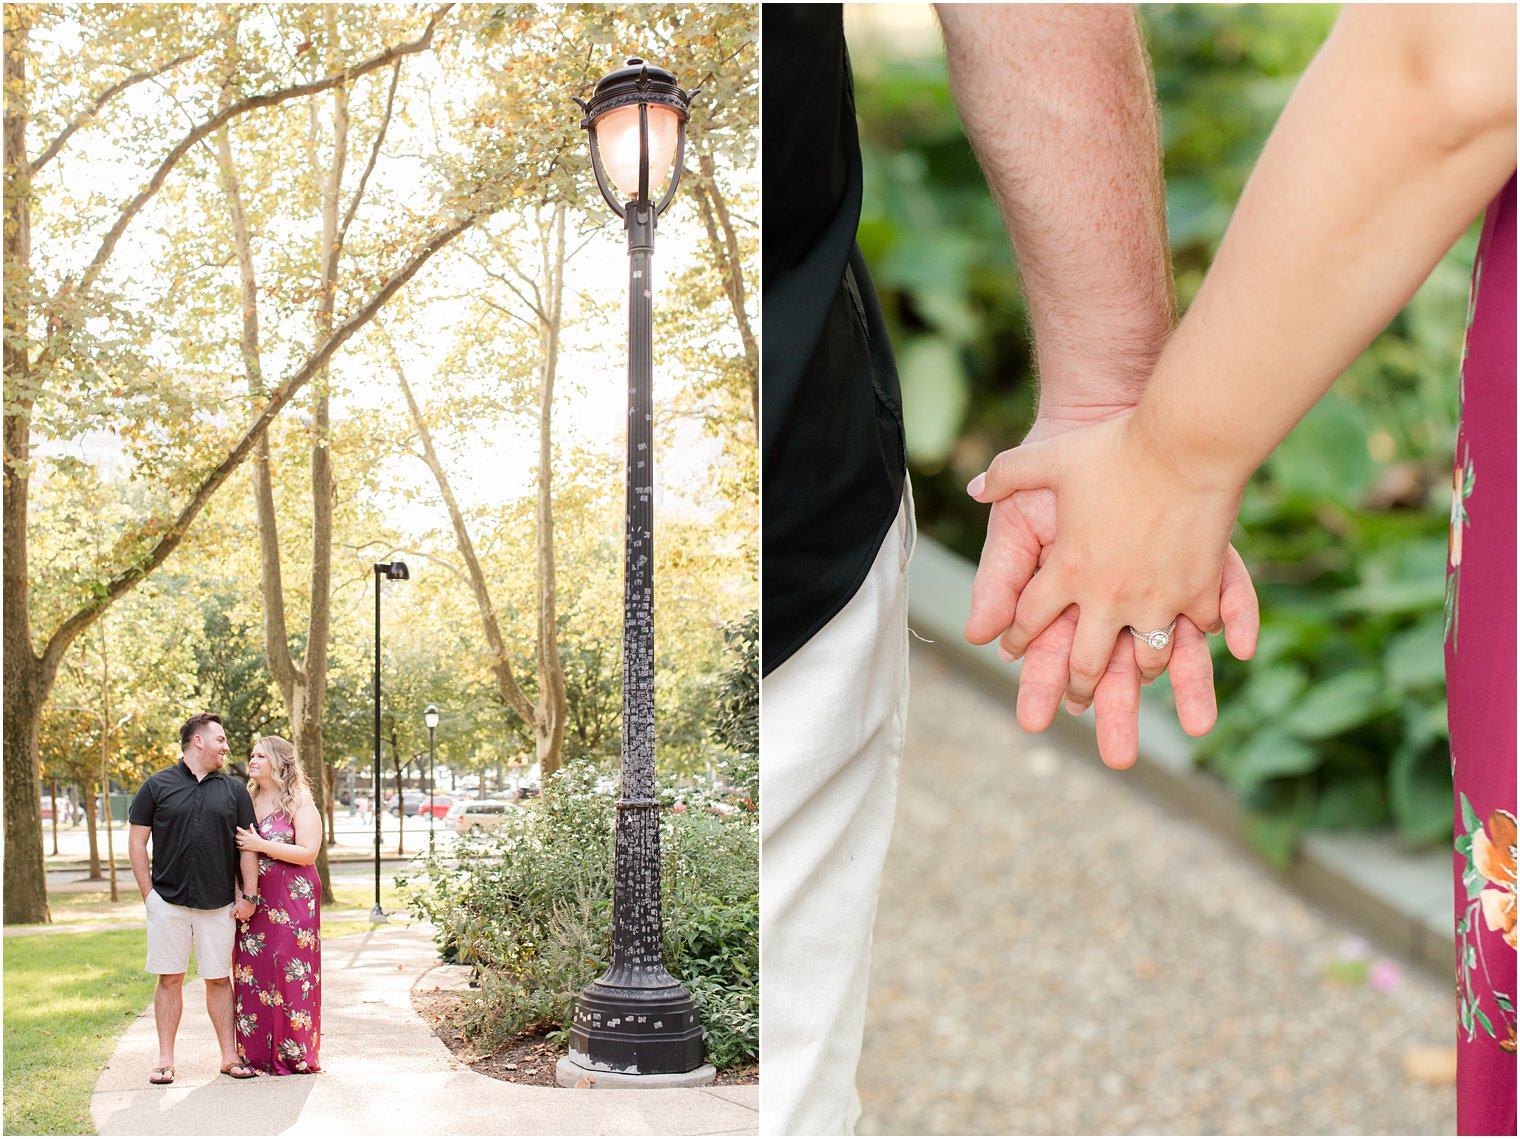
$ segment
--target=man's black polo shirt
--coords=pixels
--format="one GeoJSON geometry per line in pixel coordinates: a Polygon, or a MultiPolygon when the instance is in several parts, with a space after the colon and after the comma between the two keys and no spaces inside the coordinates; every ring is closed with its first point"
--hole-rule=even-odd
{"type": "Polygon", "coordinates": [[[131,824],[152,827],[152,882],[160,898],[172,904],[198,909],[216,909],[235,901],[239,858],[235,832],[237,827],[255,825],[256,815],[245,784],[221,771],[211,772],[199,781],[184,762],[149,776],[135,796],[128,815],[131,824]]]}
{"type": "Polygon", "coordinates": [[[762,544],[762,673],[770,673],[837,614],[858,591],[901,505],[906,464],[899,383],[877,298],[855,239],[861,208],[862,173],[852,88],[840,5],[767,5],[762,28],[763,211],[762,544]]]}

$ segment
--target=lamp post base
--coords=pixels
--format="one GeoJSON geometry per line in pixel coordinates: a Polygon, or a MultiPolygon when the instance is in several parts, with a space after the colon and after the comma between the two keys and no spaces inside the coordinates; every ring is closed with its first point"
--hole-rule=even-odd
{"type": "Polygon", "coordinates": [[[704,1053],[700,1021],[695,1000],[661,968],[650,986],[609,983],[606,978],[591,983],[578,998],[569,1035],[568,1062],[593,1073],[628,1076],[671,1075],[692,1073],[703,1066],[704,1053]]]}
{"type": "Polygon", "coordinates": [[[372,924],[378,924],[387,922],[387,915],[378,904],[372,910],[370,914],[369,919],[372,924]]]}
{"type": "Polygon", "coordinates": [[[715,1082],[716,1070],[712,1064],[703,1064],[690,1072],[635,1075],[626,1073],[602,1071],[583,1067],[566,1057],[562,1057],[556,1064],[556,1078],[560,1087],[580,1089],[681,1088],[710,1086],[715,1082]]]}

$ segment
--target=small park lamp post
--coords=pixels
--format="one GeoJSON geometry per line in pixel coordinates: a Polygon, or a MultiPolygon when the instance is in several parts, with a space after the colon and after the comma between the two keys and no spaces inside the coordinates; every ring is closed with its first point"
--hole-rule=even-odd
{"type": "Polygon", "coordinates": [[[403,561],[394,561],[387,563],[373,563],[373,571],[375,576],[374,669],[374,777],[373,781],[374,847],[374,907],[370,916],[371,922],[383,922],[386,916],[381,907],[381,774],[380,770],[381,750],[381,583],[383,579],[409,580],[409,570],[403,561]]]}
{"type": "Polygon", "coordinates": [[[714,1069],[704,1064],[700,1023],[694,999],[666,969],[663,956],[658,805],[654,792],[654,729],[652,573],[652,283],[650,273],[656,220],[673,199],[680,177],[691,95],[680,88],[671,72],[634,59],[599,80],[590,102],[579,100],[597,186],[612,211],[624,221],[629,252],[628,408],[621,797],[617,805],[610,968],[582,992],[573,1015],[567,1058],[560,1063],[559,1083],[573,1086],[590,1070],[598,1087],[635,1083],[711,1083],[714,1069]],[[657,204],[650,195],[669,169],[669,184],[657,204]],[[620,203],[608,180],[628,201],[620,203]]]}
{"type": "Polygon", "coordinates": [[[423,713],[429,736],[428,770],[427,775],[427,805],[429,817],[429,856],[434,854],[436,812],[434,780],[435,742],[435,731],[439,723],[440,715],[436,705],[429,704],[423,713]]]}

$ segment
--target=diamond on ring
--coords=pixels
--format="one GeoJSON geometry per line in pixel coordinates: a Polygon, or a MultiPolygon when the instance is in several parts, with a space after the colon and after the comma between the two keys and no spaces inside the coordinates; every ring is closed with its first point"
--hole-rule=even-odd
{"type": "Polygon", "coordinates": [[[1133,626],[1128,627],[1133,636],[1153,649],[1159,650],[1166,647],[1169,643],[1177,622],[1175,618],[1165,629],[1146,632],[1141,632],[1133,626]]]}

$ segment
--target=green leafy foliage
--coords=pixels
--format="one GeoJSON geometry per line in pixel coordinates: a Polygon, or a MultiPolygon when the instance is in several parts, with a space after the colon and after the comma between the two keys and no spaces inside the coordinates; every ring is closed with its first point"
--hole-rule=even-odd
{"type": "Polygon", "coordinates": [[[759,612],[753,609],[747,616],[723,626],[724,639],[733,659],[719,679],[717,697],[717,716],[710,730],[711,738],[731,755],[720,762],[726,783],[740,790],[749,809],[754,810],[759,798],[759,698],[759,612]]]}
{"type": "MultiPolygon", "coordinates": [[[[444,959],[478,966],[481,995],[467,1009],[461,1028],[479,1043],[494,1047],[527,1030],[549,1030],[565,1035],[577,994],[607,968],[610,945],[614,798],[595,789],[602,772],[595,764],[574,760],[558,772],[548,793],[492,831],[464,836],[453,857],[424,861],[421,874],[402,884],[410,903],[434,924],[444,959]]],[[[702,1008],[704,1040],[709,1060],[722,1068],[753,1061],[758,1055],[758,824],[748,812],[716,813],[715,802],[683,793],[681,809],[661,810],[662,904],[667,968],[690,989],[702,1008]]]]}
{"type": "MultiPolygon", "coordinates": [[[[1220,723],[1197,747],[1200,760],[1227,782],[1251,813],[1256,844],[1273,859],[1286,860],[1305,828],[1393,825],[1408,842],[1434,842],[1449,826],[1451,792],[1442,669],[1442,609],[1459,357],[1477,227],[1434,270],[1423,288],[1260,470],[1247,489],[1236,539],[1259,587],[1264,625],[1258,658],[1242,665],[1215,646],[1220,723]]],[[[919,518],[924,530],[970,559],[979,557],[987,513],[964,495],[965,483],[1028,430],[1036,407],[1025,308],[1001,221],[962,133],[933,36],[912,50],[875,33],[867,10],[850,32],[867,181],[860,234],[893,333],[910,420],[909,453],[919,518]]],[[[1181,306],[1195,295],[1268,133],[1335,16],[1328,6],[1150,5],[1140,9],[1162,114],[1169,229],[1181,306]]]]}

